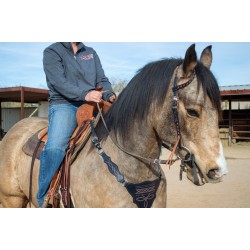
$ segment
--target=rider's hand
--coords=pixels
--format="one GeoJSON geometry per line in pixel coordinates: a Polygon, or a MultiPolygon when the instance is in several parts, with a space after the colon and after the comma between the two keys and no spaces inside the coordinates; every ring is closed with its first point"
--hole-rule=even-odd
{"type": "Polygon", "coordinates": [[[100,91],[92,90],[94,91],[90,91],[85,97],[85,100],[88,102],[95,102],[97,103],[101,101],[102,97],[102,93],[100,91]]]}
{"type": "Polygon", "coordinates": [[[117,96],[113,95],[109,98],[109,102],[113,103],[114,101],[115,103],[116,98],[116,97],[117,96]]]}

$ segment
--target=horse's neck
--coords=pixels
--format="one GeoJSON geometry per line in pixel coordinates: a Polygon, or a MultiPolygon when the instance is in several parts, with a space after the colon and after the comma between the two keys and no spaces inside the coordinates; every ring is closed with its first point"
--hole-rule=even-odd
{"type": "Polygon", "coordinates": [[[131,128],[130,128],[132,132],[130,136],[124,140],[119,139],[119,143],[128,150],[143,157],[158,157],[155,155],[159,154],[159,151],[157,147],[157,138],[155,132],[148,126],[143,122],[141,123],[137,123],[131,128]]]}
{"type": "Polygon", "coordinates": [[[127,177],[129,175],[135,182],[142,181],[151,177],[155,176],[155,172],[152,168],[147,161],[143,161],[134,156],[135,155],[148,159],[151,158],[151,159],[158,158],[160,153],[160,147],[157,141],[155,133],[147,128],[144,128],[141,124],[133,127],[133,132],[130,137],[123,141],[118,134],[117,139],[112,141],[109,137],[106,143],[105,147],[107,147],[112,159],[116,162],[121,163],[121,169],[127,177]],[[119,148],[118,146],[114,144],[118,144],[119,148]],[[133,154],[132,156],[129,153],[133,154]]]}

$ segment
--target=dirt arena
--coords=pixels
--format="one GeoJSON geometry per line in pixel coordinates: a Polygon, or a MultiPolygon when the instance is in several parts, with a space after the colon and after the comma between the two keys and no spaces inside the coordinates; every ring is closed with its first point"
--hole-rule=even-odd
{"type": "MultiPolygon", "coordinates": [[[[228,166],[229,172],[222,183],[214,184],[209,184],[199,187],[192,184],[186,177],[184,172],[183,181],[179,181],[179,162],[177,162],[169,169],[166,165],[162,166],[167,178],[167,207],[170,208],[249,208],[250,206],[250,143],[240,143],[232,145],[231,147],[225,147],[224,152],[228,166]]],[[[163,150],[162,158],[166,159],[168,154],[169,154],[167,150],[163,150]]]]}

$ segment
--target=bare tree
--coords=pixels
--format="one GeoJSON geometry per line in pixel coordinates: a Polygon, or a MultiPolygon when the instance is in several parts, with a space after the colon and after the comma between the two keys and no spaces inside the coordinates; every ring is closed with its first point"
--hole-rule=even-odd
{"type": "Polygon", "coordinates": [[[119,79],[114,77],[113,76],[110,80],[112,87],[114,91],[118,96],[120,92],[125,88],[128,83],[129,82],[125,79],[119,79]]]}

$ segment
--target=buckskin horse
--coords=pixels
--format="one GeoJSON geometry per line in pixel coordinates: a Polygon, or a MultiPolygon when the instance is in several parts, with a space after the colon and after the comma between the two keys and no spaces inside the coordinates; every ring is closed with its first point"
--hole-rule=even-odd
{"type": "MultiPolygon", "coordinates": [[[[79,153],[76,159],[71,166],[70,180],[71,184],[71,192],[76,207],[141,207],[166,207],[166,179],[161,167],[159,159],[162,145],[168,145],[172,151],[172,155],[176,154],[181,161],[181,172],[185,171],[188,179],[196,185],[202,185],[206,183],[219,183],[227,172],[227,167],[219,137],[218,123],[220,114],[220,94],[217,82],[210,70],[212,62],[211,45],[204,49],[198,61],[194,44],[187,49],[184,59],[169,58],[150,63],[139,70],[119,96],[117,100],[104,115],[104,121],[100,122],[95,129],[94,136],[99,147],[108,157],[105,162],[90,139],[79,153]]],[[[31,158],[22,152],[22,148],[26,141],[38,130],[47,126],[47,120],[40,118],[28,118],[20,121],[8,132],[0,145],[1,158],[0,163],[0,201],[4,207],[26,207],[28,202],[30,165],[31,158]]],[[[37,206],[35,197],[37,190],[37,184],[39,165],[39,161],[36,159],[33,174],[32,203],[37,206]]]]}

